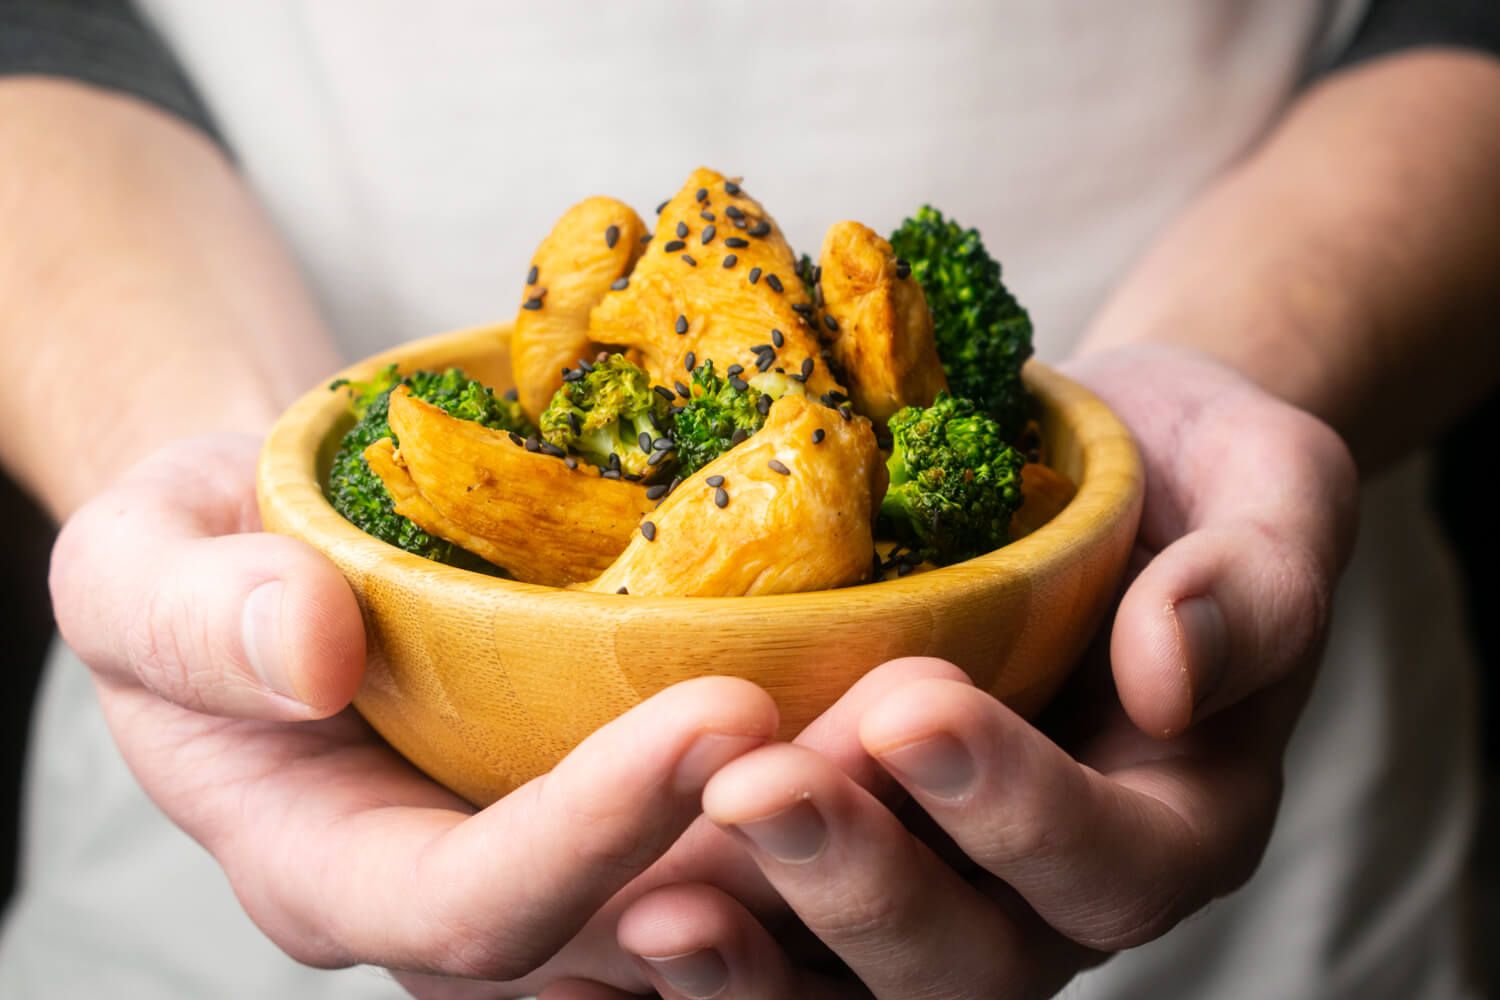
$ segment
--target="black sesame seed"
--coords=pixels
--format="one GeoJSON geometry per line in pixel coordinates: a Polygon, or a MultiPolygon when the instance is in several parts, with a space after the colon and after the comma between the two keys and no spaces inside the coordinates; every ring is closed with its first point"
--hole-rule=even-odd
{"type": "Polygon", "coordinates": [[[714,502],[718,507],[722,509],[727,507],[729,502],[729,496],[726,490],[722,486],[716,488],[714,494],[714,502]]]}
{"type": "Polygon", "coordinates": [[[518,400],[518,390],[514,388],[508,390],[503,394],[503,398],[508,401],[514,402],[518,400]]]}
{"type": "Polygon", "coordinates": [[[824,314],[824,323],[830,332],[836,332],[839,330],[839,326],[838,322],[834,316],[828,314],[824,314]]]}
{"type": "Polygon", "coordinates": [[[649,500],[656,500],[660,499],[666,495],[669,489],[668,485],[664,484],[659,484],[647,488],[645,496],[649,500]]]}
{"type": "Polygon", "coordinates": [[[684,361],[685,370],[690,374],[693,372],[696,366],[696,353],[690,350],[686,355],[684,361]]]}
{"type": "Polygon", "coordinates": [[[580,359],[577,363],[578,367],[586,373],[590,373],[594,371],[594,365],[590,363],[587,359],[580,359]]]}
{"type": "Polygon", "coordinates": [[[740,185],[732,181],[726,181],[724,184],[724,189],[727,194],[734,195],[738,195],[741,191],[740,185]]]}
{"type": "Polygon", "coordinates": [[[822,443],[826,436],[826,431],[822,428],[818,428],[813,431],[811,439],[814,445],[822,443]]]}
{"type": "Polygon", "coordinates": [[[769,223],[764,220],[758,220],[749,230],[749,235],[756,237],[763,237],[767,235],[771,232],[771,227],[769,223]]]}
{"type": "Polygon", "coordinates": [[[731,219],[733,224],[737,230],[746,230],[748,225],[746,219],[742,217],[735,217],[731,219]]]}
{"type": "Polygon", "coordinates": [[[656,214],[661,214],[668,205],[671,199],[665,199],[656,208],[656,214]]]}
{"type": "Polygon", "coordinates": [[[697,263],[695,258],[687,254],[682,254],[681,260],[691,266],[696,267],[697,263]]]}
{"type": "Polygon", "coordinates": [[[571,411],[567,414],[571,432],[575,435],[581,435],[582,431],[581,421],[577,413],[571,411]]]}
{"type": "Polygon", "coordinates": [[[667,488],[667,495],[669,495],[676,490],[683,480],[680,476],[674,476],[667,488]]]}
{"type": "Polygon", "coordinates": [[[899,280],[904,280],[910,276],[911,268],[910,263],[902,259],[897,259],[895,272],[896,276],[899,280]]]}
{"type": "Polygon", "coordinates": [[[610,225],[605,231],[605,241],[608,248],[614,248],[619,238],[620,232],[619,227],[615,225],[610,225]]]}
{"type": "Polygon", "coordinates": [[[748,383],[737,375],[730,377],[729,382],[730,386],[735,390],[739,392],[744,392],[748,387],[748,383]]]}
{"type": "Polygon", "coordinates": [[[784,291],[784,287],[778,276],[774,274],[770,274],[766,276],[767,283],[775,292],[780,293],[784,291]]]}
{"type": "Polygon", "coordinates": [[[670,451],[662,450],[657,451],[652,451],[647,461],[647,464],[654,467],[664,460],[670,455],[670,451]]]}
{"type": "Polygon", "coordinates": [[[535,453],[540,451],[540,442],[534,435],[526,437],[524,444],[525,448],[529,452],[535,453]]]}
{"type": "Polygon", "coordinates": [[[564,458],[564,464],[570,469],[576,470],[578,467],[578,463],[577,459],[571,456],[569,456],[564,458]]]}
{"type": "Polygon", "coordinates": [[[586,373],[580,369],[564,370],[563,381],[570,383],[580,381],[585,377],[586,373]]]}
{"type": "Polygon", "coordinates": [[[652,241],[654,234],[646,233],[640,239],[640,244],[643,246],[648,245],[652,241]]]}
{"type": "Polygon", "coordinates": [[[537,283],[539,275],[538,268],[534,263],[530,268],[527,274],[526,283],[529,285],[533,285],[537,283]]]}
{"type": "Polygon", "coordinates": [[[821,279],[822,269],[822,265],[815,265],[812,275],[812,280],[814,284],[820,283],[821,279]]]}
{"type": "Polygon", "coordinates": [[[738,206],[730,205],[725,208],[725,214],[732,219],[744,219],[744,213],[738,206]]]}
{"type": "Polygon", "coordinates": [[[736,428],[731,437],[731,446],[735,446],[743,442],[749,437],[749,433],[743,428],[736,428]]]}
{"type": "Polygon", "coordinates": [[[522,305],[522,309],[530,311],[536,311],[542,309],[542,299],[539,297],[528,298],[522,305]]]}
{"type": "Polygon", "coordinates": [[[806,383],[806,376],[804,376],[799,373],[793,373],[787,376],[792,380],[801,383],[806,383]]]}
{"type": "Polygon", "coordinates": [[[606,479],[619,480],[621,477],[621,471],[616,468],[611,468],[602,471],[600,477],[606,479]]]}
{"type": "Polygon", "coordinates": [[[556,458],[564,458],[566,453],[560,448],[549,442],[544,441],[540,443],[541,452],[556,458]]]}
{"type": "Polygon", "coordinates": [[[832,408],[835,404],[832,392],[830,391],[822,394],[819,398],[819,402],[826,407],[832,408]]]}
{"type": "Polygon", "coordinates": [[[780,348],[784,346],[784,335],[781,330],[772,328],[771,335],[772,342],[776,348],[780,348]]]}
{"type": "Polygon", "coordinates": [[[705,245],[709,244],[713,239],[716,233],[716,227],[711,224],[703,230],[701,237],[701,243],[705,245]]]}
{"type": "Polygon", "coordinates": [[[710,211],[704,210],[699,213],[700,217],[706,221],[711,222],[717,221],[714,213],[710,211]]]}
{"type": "Polygon", "coordinates": [[[775,373],[780,374],[785,374],[785,370],[782,366],[777,366],[774,370],[775,373]]]}
{"type": "Polygon", "coordinates": [[[805,378],[810,377],[816,364],[812,358],[805,358],[801,364],[800,373],[805,378]]]}
{"type": "Polygon", "coordinates": [[[652,442],[652,448],[656,451],[669,451],[675,446],[675,442],[669,437],[660,437],[652,442]]]}
{"type": "Polygon", "coordinates": [[[763,343],[761,344],[754,345],[749,348],[753,353],[760,354],[768,352],[774,352],[774,347],[768,343],[763,343]]]}
{"type": "Polygon", "coordinates": [[[726,371],[726,376],[731,377],[741,374],[744,370],[744,366],[737,364],[731,364],[726,371]]]}
{"type": "Polygon", "coordinates": [[[524,444],[524,439],[518,434],[512,431],[507,433],[513,444],[520,446],[524,444]]]}
{"type": "Polygon", "coordinates": [[[621,461],[618,454],[612,452],[608,457],[607,463],[611,469],[618,471],[621,465],[621,461]]]}
{"type": "Polygon", "coordinates": [[[641,431],[638,437],[638,445],[641,451],[646,452],[650,452],[652,448],[652,438],[649,432],[641,431]]]}
{"type": "Polygon", "coordinates": [[[628,277],[620,277],[610,284],[610,289],[617,291],[624,290],[628,287],[629,283],[628,277]]]}
{"type": "Polygon", "coordinates": [[[685,399],[691,399],[691,392],[689,388],[680,381],[674,381],[674,386],[679,396],[685,399]]]}
{"type": "Polygon", "coordinates": [[[679,239],[674,239],[663,245],[664,252],[671,253],[677,252],[685,249],[686,243],[679,239]]]}
{"type": "Polygon", "coordinates": [[[760,372],[766,372],[774,364],[775,360],[774,354],[765,353],[760,355],[755,364],[757,368],[760,372]]]}
{"type": "Polygon", "coordinates": [[[729,254],[722,260],[722,267],[725,269],[733,268],[736,264],[738,259],[736,254],[729,254]]]}
{"type": "Polygon", "coordinates": [[[767,415],[771,405],[771,398],[764,394],[759,396],[756,402],[756,408],[761,415],[767,415]]]}
{"type": "Polygon", "coordinates": [[[617,595],[628,595],[628,588],[622,585],[616,592],[617,595]]]}
{"type": "Polygon", "coordinates": [[[897,577],[904,577],[913,571],[914,565],[904,561],[897,566],[897,577]]]}
{"type": "Polygon", "coordinates": [[[721,487],[725,480],[724,475],[713,475],[706,478],[705,482],[708,487],[721,487]]]}
{"type": "Polygon", "coordinates": [[[726,246],[735,249],[745,248],[749,246],[749,242],[741,237],[731,236],[726,238],[724,242],[726,246]]]}
{"type": "Polygon", "coordinates": [[[668,401],[675,399],[674,393],[669,389],[664,386],[658,385],[653,387],[653,390],[664,399],[668,401]]]}
{"type": "Polygon", "coordinates": [[[788,467],[778,460],[774,458],[768,461],[768,467],[773,471],[785,476],[788,476],[792,473],[788,467]]]}
{"type": "Polygon", "coordinates": [[[838,411],[841,417],[847,422],[852,419],[852,412],[850,408],[847,404],[839,405],[838,411]]]}
{"type": "Polygon", "coordinates": [[[792,309],[806,322],[813,312],[812,304],[807,303],[796,303],[792,305],[792,309]]]}
{"type": "Polygon", "coordinates": [[[762,271],[760,267],[753,267],[749,273],[749,282],[753,285],[757,283],[761,277],[762,271]]]}
{"type": "Polygon", "coordinates": [[[696,193],[695,197],[697,201],[701,202],[706,200],[708,196],[708,192],[706,188],[699,188],[696,193]]]}
{"type": "Polygon", "coordinates": [[[689,326],[688,320],[685,316],[680,314],[675,322],[674,329],[678,335],[683,335],[687,333],[689,326]]]}
{"type": "Polygon", "coordinates": [[[675,228],[675,234],[680,238],[686,238],[689,233],[689,227],[685,222],[679,221],[675,228]]]}

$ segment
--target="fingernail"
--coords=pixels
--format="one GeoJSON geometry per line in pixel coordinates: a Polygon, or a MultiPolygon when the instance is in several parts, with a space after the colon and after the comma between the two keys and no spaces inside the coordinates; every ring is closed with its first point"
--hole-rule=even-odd
{"type": "Polygon", "coordinates": [[[726,964],[716,951],[710,948],[681,955],[662,957],[641,957],[676,991],[695,1000],[707,1000],[720,994],[728,987],[729,971],[726,964]]]}
{"type": "Polygon", "coordinates": [[[881,762],[895,772],[898,777],[907,780],[932,796],[945,799],[958,799],[968,792],[974,781],[975,768],[972,756],[961,742],[948,734],[940,734],[933,737],[885,751],[879,754],[881,762]]]}
{"type": "Polygon", "coordinates": [[[702,788],[714,773],[732,760],[763,744],[765,739],[757,737],[710,733],[699,736],[679,760],[674,773],[674,785],[677,792],[683,794],[694,792],[702,788]]]}
{"type": "Polygon", "coordinates": [[[763,819],[737,824],[736,828],[768,855],[784,863],[804,863],[815,858],[820,854],[827,839],[827,829],[818,811],[811,803],[803,801],[763,819]]]}
{"type": "Polygon", "coordinates": [[[1197,596],[1176,603],[1174,609],[1182,635],[1189,667],[1189,675],[1195,709],[1200,708],[1216,691],[1222,682],[1228,657],[1227,627],[1220,606],[1211,596],[1197,596]]]}
{"type": "Polygon", "coordinates": [[[281,608],[285,585],[279,579],[257,585],[246,598],[242,611],[242,642],[246,658],[264,687],[273,692],[291,698],[296,698],[287,673],[282,649],[281,608]]]}

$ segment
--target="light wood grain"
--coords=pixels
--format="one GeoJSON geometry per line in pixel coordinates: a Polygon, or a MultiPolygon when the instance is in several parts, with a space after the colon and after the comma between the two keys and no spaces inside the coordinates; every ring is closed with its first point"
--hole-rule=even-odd
{"type": "MultiPolygon", "coordinates": [[[[1129,433],[1089,391],[1037,362],[1030,362],[1025,380],[1043,404],[1042,429],[1052,464],[1078,484],[1078,493],[1056,517],[1025,538],[985,556],[934,571],[843,590],[761,597],[649,598],[574,592],[484,577],[395,550],[355,529],[326,503],[320,483],[348,418],[343,394],[315,388],[286,411],[267,439],[259,469],[259,501],[266,529],[298,537],[327,555],[348,578],[365,615],[371,662],[355,706],[390,743],[424,771],[476,804],[486,804],[548,769],[593,730],[652,694],[682,679],[711,674],[742,676],[766,688],[781,708],[782,735],[789,738],[835,701],[860,675],[889,658],[906,655],[937,655],[961,665],[979,684],[1024,714],[1033,714],[1052,697],[1103,618],[1118,585],[1134,538],[1143,490],[1143,471],[1129,433]]],[[[509,386],[508,326],[458,332],[414,342],[354,365],[342,375],[362,379],[392,361],[406,369],[457,366],[501,390],[509,386]]]]}

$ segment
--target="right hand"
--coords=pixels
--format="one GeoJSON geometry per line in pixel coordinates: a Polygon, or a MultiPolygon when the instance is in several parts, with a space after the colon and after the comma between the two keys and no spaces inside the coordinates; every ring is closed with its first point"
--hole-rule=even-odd
{"type": "Polygon", "coordinates": [[[92,670],[107,723],[122,754],[150,798],[217,859],[250,917],[277,945],[298,961],[325,968],[370,963],[415,973],[397,977],[419,996],[514,995],[441,977],[513,981],[536,969],[575,935],[605,902],[668,849],[699,813],[702,786],[719,767],[772,738],[777,720],[774,703],[754,684],[727,678],[695,679],[662,692],[590,736],[551,772],[479,812],[401,759],[348,707],[364,671],[365,634],[354,594],[333,564],[299,541],[261,532],[253,488],[258,441],[229,435],[180,441],[145,460],[67,520],[53,554],[51,587],[60,633],[92,670]]]}

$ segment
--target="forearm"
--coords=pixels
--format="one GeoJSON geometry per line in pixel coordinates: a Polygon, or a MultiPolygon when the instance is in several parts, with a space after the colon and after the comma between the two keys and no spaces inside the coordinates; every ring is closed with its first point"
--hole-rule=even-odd
{"type": "Polygon", "coordinates": [[[0,398],[0,460],[60,518],[136,459],[175,436],[217,430],[261,431],[293,395],[337,366],[336,354],[295,268],[241,180],[219,150],[187,125],[142,103],[71,83],[35,78],[0,81],[0,215],[9,238],[0,242],[0,346],[17,367],[0,398]]]}
{"type": "Polygon", "coordinates": [[[1272,392],[1323,418],[1344,436],[1366,472],[1424,442],[1500,380],[1500,134],[1500,63],[1477,56],[1434,50],[1387,59],[1339,74],[1313,90],[1245,162],[1204,194],[1157,242],[1096,318],[1081,350],[1086,352],[1131,342],[1156,341],[1195,347],[1234,365],[1272,392]]]}

